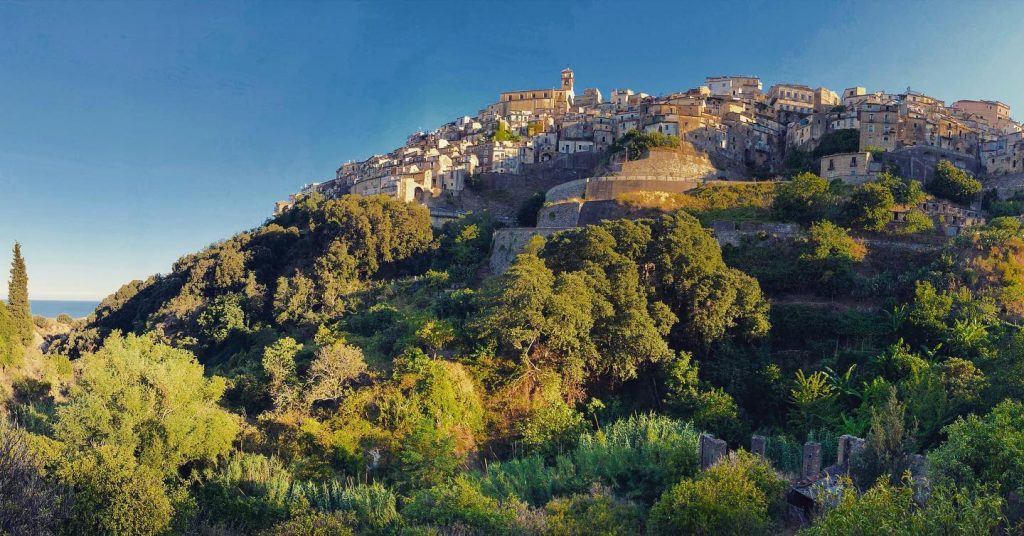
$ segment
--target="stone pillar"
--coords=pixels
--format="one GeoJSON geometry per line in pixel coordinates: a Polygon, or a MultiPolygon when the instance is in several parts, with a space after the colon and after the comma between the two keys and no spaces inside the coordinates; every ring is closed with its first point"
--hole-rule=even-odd
{"type": "Polygon", "coordinates": [[[753,435],[751,439],[751,453],[761,457],[765,457],[766,449],[766,443],[767,437],[760,435],[753,435]]]}
{"type": "Polygon", "coordinates": [[[699,449],[701,469],[705,470],[711,467],[720,461],[727,453],[727,443],[723,440],[716,439],[711,436],[703,433],[700,437],[699,449]]]}
{"type": "Polygon", "coordinates": [[[851,435],[843,435],[838,439],[837,460],[837,464],[841,466],[848,466],[854,458],[860,455],[863,451],[865,447],[865,440],[851,435]]]}
{"type": "Polygon", "coordinates": [[[802,471],[801,475],[803,479],[808,479],[818,475],[821,470],[822,455],[821,444],[816,442],[805,442],[803,449],[803,456],[802,471]]]}
{"type": "Polygon", "coordinates": [[[928,467],[926,458],[922,455],[918,454],[910,455],[908,462],[908,469],[913,480],[914,498],[919,504],[924,504],[931,493],[931,483],[929,477],[928,467]]]}

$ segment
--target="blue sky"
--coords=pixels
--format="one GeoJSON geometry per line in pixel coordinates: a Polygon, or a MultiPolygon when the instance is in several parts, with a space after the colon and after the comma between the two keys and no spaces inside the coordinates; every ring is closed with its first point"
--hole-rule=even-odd
{"type": "Polygon", "coordinates": [[[0,2],[0,266],[8,266],[10,243],[21,240],[30,270],[30,294],[36,299],[100,298],[132,279],[168,271],[175,258],[265,221],[274,203],[305,183],[329,177],[341,162],[383,152],[403,143],[407,134],[480,110],[504,90],[556,86],[560,69],[571,64],[579,87],[599,87],[605,94],[619,86],[656,94],[695,87],[709,74],[756,74],[766,83],[795,82],[837,90],[856,85],[894,91],[908,86],[950,101],[960,98],[996,98],[1024,111],[1024,75],[1019,52],[1024,49],[1024,2],[671,2],[640,5],[620,2],[266,2],[0,2]]]}

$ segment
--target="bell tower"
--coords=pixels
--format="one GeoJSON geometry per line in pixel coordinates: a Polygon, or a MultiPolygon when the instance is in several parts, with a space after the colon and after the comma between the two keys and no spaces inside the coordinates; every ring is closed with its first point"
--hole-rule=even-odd
{"type": "Polygon", "coordinates": [[[574,86],[574,74],[572,70],[567,66],[565,69],[561,71],[561,76],[562,84],[561,89],[569,92],[573,92],[574,86]]]}

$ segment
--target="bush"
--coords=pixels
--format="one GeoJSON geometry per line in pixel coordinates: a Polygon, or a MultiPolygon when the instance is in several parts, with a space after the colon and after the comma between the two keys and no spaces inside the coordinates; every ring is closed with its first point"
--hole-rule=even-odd
{"type": "Polygon", "coordinates": [[[913,482],[908,479],[900,487],[889,484],[889,478],[884,478],[860,497],[849,481],[837,494],[838,504],[832,508],[813,526],[800,532],[800,536],[834,536],[860,534],[884,534],[896,536],[937,535],[961,534],[966,535],[992,534],[1002,520],[1001,512],[1002,500],[984,489],[973,493],[958,488],[942,487],[934,488],[924,507],[915,502],[913,482]]]}
{"type": "Polygon", "coordinates": [[[1024,491],[1024,458],[1020,454],[1024,449],[1024,404],[1013,400],[1006,400],[994,407],[989,414],[980,417],[975,415],[963,416],[943,430],[949,436],[945,443],[930,453],[929,461],[937,481],[972,486],[988,482],[1000,483],[1003,493],[1024,491]]]}
{"type": "Polygon", "coordinates": [[[70,490],[60,485],[51,477],[46,475],[42,468],[44,460],[32,449],[29,436],[26,432],[8,421],[6,417],[0,415],[0,534],[18,535],[23,534],[52,534],[67,517],[72,501],[70,490]]]}
{"type": "Polygon", "coordinates": [[[547,515],[548,533],[552,536],[574,536],[588,534],[603,536],[635,535],[640,533],[643,522],[642,511],[635,503],[614,498],[607,488],[596,486],[591,489],[590,494],[579,494],[564,498],[553,499],[545,507],[547,515]]]}
{"type": "Polygon", "coordinates": [[[460,476],[451,482],[416,492],[402,511],[403,516],[410,524],[436,527],[447,533],[460,528],[468,528],[471,534],[491,535],[514,534],[517,516],[515,509],[485,495],[467,478],[460,476]]]}
{"type": "Polygon", "coordinates": [[[263,536],[350,536],[354,534],[351,524],[350,517],[338,512],[325,513],[319,512],[310,512],[278,524],[262,533],[263,536]]]}
{"type": "Polygon", "coordinates": [[[654,535],[699,534],[727,534],[732,535],[765,534],[770,531],[770,510],[780,509],[782,494],[786,484],[763,459],[741,451],[728,461],[717,465],[701,474],[697,480],[684,480],[665,492],[652,509],[648,522],[648,533],[654,535]]]}

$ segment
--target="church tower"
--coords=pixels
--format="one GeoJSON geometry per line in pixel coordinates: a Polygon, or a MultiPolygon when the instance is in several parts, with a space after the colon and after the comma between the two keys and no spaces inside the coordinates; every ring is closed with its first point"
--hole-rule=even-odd
{"type": "Polygon", "coordinates": [[[572,93],[574,88],[574,75],[572,70],[568,67],[561,71],[562,86],[561,89],[568,92],[572,93]]]}

